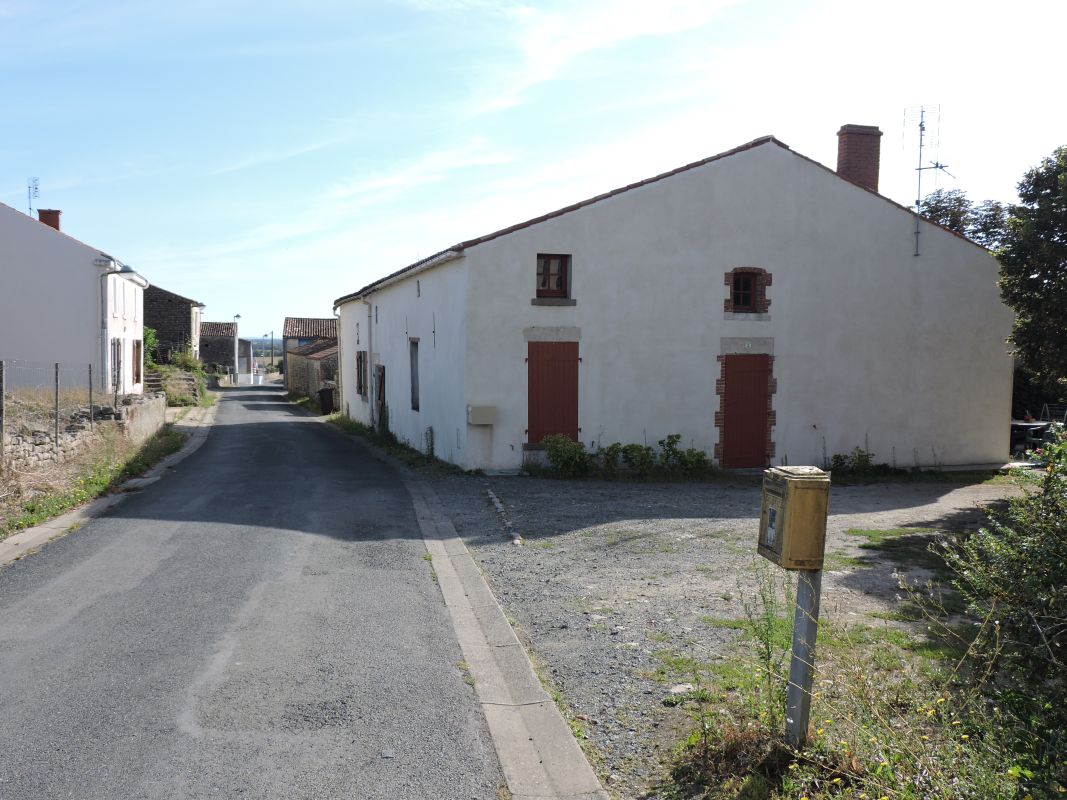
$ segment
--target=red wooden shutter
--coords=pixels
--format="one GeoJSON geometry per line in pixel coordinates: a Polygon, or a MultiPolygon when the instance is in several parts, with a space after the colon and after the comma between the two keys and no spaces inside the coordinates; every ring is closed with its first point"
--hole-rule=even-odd
{"type": "Polygon", "coordinates": [[[768,431],[771,363],[769,355],[727,355],[725,361],[723,447],[723,461],[726,468],[750,468],[767,466],[768,431]]]}
{"type": "Polygon", "coordinates": [[[577,442],[578,433],[578,342],[528,342],[528,442],[539,443],[547,436],[553,434],[564,434],[577,442]]]}

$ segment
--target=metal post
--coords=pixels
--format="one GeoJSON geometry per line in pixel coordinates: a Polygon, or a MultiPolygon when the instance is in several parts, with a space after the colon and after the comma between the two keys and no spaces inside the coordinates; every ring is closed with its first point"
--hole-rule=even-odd
{"type": "Polygon", "coordinates": [[[94,427],[93,391],[92,363],[89,363],[88,368],[89,407],[89,417],[90,431],[93,431],[94,427]]]}
{"type": "Polygon", "coordinates": [[[5,361],[0,360],[0,471],[2,471],[5,461],[5,456],[6,452],[5,445],[5,407],[6,385],[5,361]]]}
{"type": "Polygon", "coordinates": [[[54,449],[58,461],[59,447],[59,408],[60,364],[56,361],[55,366],[54,395],[54,449]]]}
{"type": "Polygon", "coordinates": [[[799,749],[805,745],[809,723],[821,589],[822,570],[799,572],[798,579],[790,672],[787,693],[786,724],[786,738],[790,746],[799,749]]]}

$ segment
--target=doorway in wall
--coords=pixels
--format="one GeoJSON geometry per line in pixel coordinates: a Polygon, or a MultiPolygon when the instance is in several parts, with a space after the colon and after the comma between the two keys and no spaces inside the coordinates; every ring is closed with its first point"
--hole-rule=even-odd
{"type": "Polygon", "coordinates": [[[578,373],[579,359],[578,342],[540,342],[530,341],[528,345],[528,443],[538,444],[547,436],[553,434],[564,434],[577,442],[579,432],[578,421],[578,373]]]}
{"type": "Polygon", "coordinates": [[[376,365],[375,370],[375,389],[376,419],[378,424],[379,432],[385,432],[387,423],[385,415],[386,402],[385,393],[385,365],[376,365]]]}
{"type": "Polygon", "coordinates": [[[771,356],[764,354],[746,354],[724,356],[722,412],[723,418],[720,435],[722,442],[722,465],[727,468],[762,468],[768,465],[770,436],[771,356]]]}

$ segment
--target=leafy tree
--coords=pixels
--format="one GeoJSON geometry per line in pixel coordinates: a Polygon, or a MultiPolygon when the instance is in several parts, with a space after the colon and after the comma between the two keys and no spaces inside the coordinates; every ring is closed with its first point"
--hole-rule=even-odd
{"type": "Polygon", "coordinates": [[[974,208],[971,220],[966,232],[969,238],[989,249],[994,250],[1001,246],[1007,231],[1008,209],[999,201],[987,200],[974,208]]]}
{"type": "Polygon", "coordinates": [[[973,205],[962,190],[945,190],[939,189],[925,196],[921,204],[921,214],[932,221],[960,234],[967,235],[973,220],[974,214],[973,205]]]}
{"type": "Polygon", "coordinates": [[[976,206],[961,190],[946,190],[938,189],[925,197],[921,204],[921,212],[924,217],[953,231],[966,236],[986,248],[994,249],[1002,243],[1006,232],[1008,211],[1002,203],[992,200],[987,200],[976,206]]]}
{"type": "Polygon", "coordinates": [[[144,326],[142,335],[144,352],[144,358],[146,366],[151,367],[155,366],[157,362],[159,344],[157,330],[148,326],[144,326]]]}
{"type": "Polygon", "coordinates": [[[1067,382],[1067,146],[1059,148],[1036,167],[1026,173],[1018,186],[1020,203],[1010,208],[1007,228],[997,255],[1001,263],[1000,289],[1003,299],[1017,313],[1011,339],[1027,367],[1039,381],[1048,385],[1067,382]]]}

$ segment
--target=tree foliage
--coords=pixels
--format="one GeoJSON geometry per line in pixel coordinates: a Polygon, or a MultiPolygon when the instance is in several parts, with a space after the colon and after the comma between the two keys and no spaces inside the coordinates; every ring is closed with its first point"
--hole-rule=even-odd
{"type": "Polygon", "coordinates": [[[925,197],[921,204],[921,212],[926,218],[951,230],[966,236],[982,246],[993,249],[1002,243],[1007,227],[1007,209],[1002,203],[992,200],[987,200],[976,206],[962,190],[946,190],[938,189],[925,197]]]}
{"type": "Polygon", "coordinates": [[[983,690],[1002,714],[1000,723],[1010,727],[1020,749],[1033,759],[1031,766],[1055,782],[1067,783],[1067,436],[1062,434],[1033,455],[1047,465],[1040,477],[1025,474],[1026,490],[1009,501],[1006,508],[992,511],[989,525],[943,551],[946,562],[955,574],[954,583],[973,614],[981,621],[968,653],[976,667],[972,674],[984,682],[983,690]]]}
{"type": "Polygon", "coordinates": [[[1027,368],[1044,384],[1067,381],[1067,147],[1060,147],[1036,167],[1027,172],[1018,186],[1020,203],[1011,207],[1003,244],[996,252],[1001,265],[1000,287],[1003,300],[1017,312],[1012,339],[1027,368]]]}
{"type": "Polygon", "coordinates": [[[153,328],[148,326],[144,326],[142,335],[143,339],[143,348],[144,358],[146,366],[151,367],[157,363],[158,351],[159,344],[157,331],[153,328]]]}

